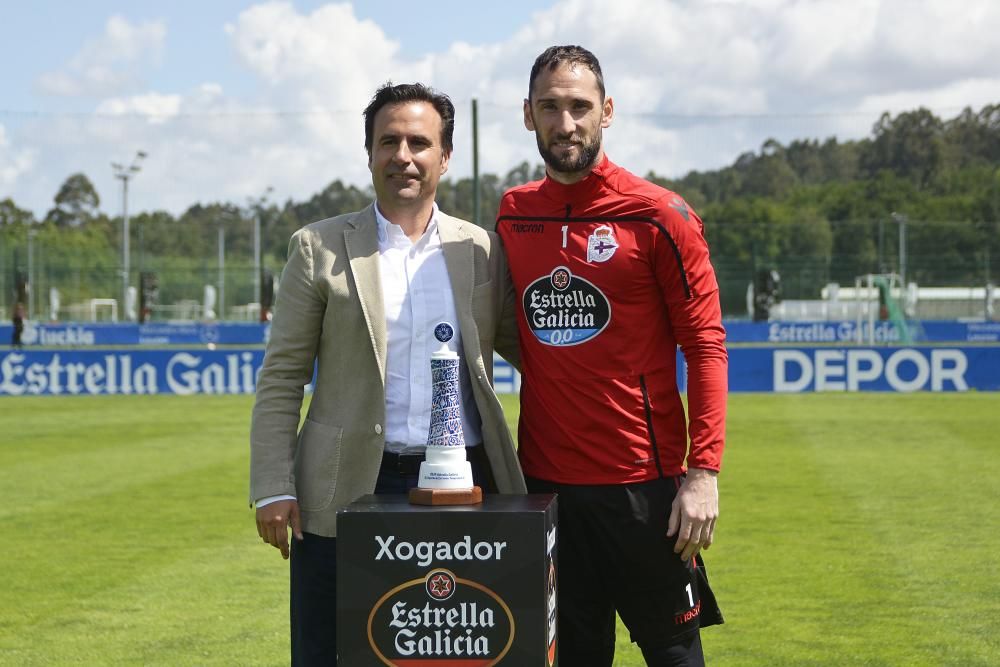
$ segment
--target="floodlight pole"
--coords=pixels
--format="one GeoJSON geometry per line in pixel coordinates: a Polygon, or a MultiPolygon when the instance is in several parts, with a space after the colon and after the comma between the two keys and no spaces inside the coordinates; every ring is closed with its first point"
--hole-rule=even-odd
{"type": "Polygon", "coordinates": [[[28,254],[27,258],[28,268],[28,275],[27,314],[28,320],[33,320],[34,312],[33,301],[34,303],[34,293],[36,289],[34,271],[34,240],[37,234],[37,229],[29,229],[27,233],[27,240],[28,254]]]}
{"type": "Polygon", "coordinates": [[[473,154],[472,159],[473,165],[473,222],[477,225],[481,225],[480,214],[480,187],[479,164],[478,125],[478,104],[477,99],[473,98],[471,103],[472,117],[472,146],[473,154]]]}
{"type": "Polygon", "coordinates": [[[221,322],[224,318],[225,288],[225,234],[224,225],[221,220],[218,226],[218,308],[217,320],[221,322]]]}
{"type": "Polygon", "coordinates": [[[906,282],[906,274],[907,264],[906,245],[907,241],[906,236],[906,230],[908,219],[906,215],[893,212],[891,215],[892,219],[899,224],[899,270],[901,287],[905,290],[906,282]]]}
{"type": "Polygon", "coordinates": [[[253,274],[253,286],[254,292],[253,297],[253,301],[260,303],[260,294],[261,290],[260,277],[261,254],[260,239],[261,224],[259,210],[254,215],[253,254],[254,265],[253,274]]]}
{"type": "Polygon", "coordinates": [[[111,163],[115,178],[122,181],[122,277],[123,281],[122,304],[123,317],[127,312],[127,304],[130,272],[130,237],[128,207],[128,181],[141,170],[141,162],[148,155],[144,151],[138,150],[131,164],[127,167],[120,163],[111,163]]]}
{"type": "Polygon", "coordinates": [[[252,211],[254,218],[253,241],[253,258],[254,262],[253,277],[253,301],[259,304],[261,303],[261,217],[262,209],[273,189],[271,186],[268,186],[263,195],[255,200],[251,200],[252,211]]]}

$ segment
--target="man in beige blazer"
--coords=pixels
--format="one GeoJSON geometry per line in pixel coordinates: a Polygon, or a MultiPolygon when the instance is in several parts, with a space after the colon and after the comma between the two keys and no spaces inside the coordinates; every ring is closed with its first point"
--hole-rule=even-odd
{"type": "MultiPolygon", "coordinates": [[[[256,505],[258,535],[291,560],[292,664],[335,664],[335,543],[337,510],[367,493],[404,492],[416,479],[400,466],[416,456],[385,451],[391,424],[411,423],[414,406],[400,405],[399,396],[411,396],[406,369],[429,368],[429,358],[417,358],[418,342],[431,333],[419,317],[400,313],[397,304],[438,299],[454,317],[465,376],[463,416],[481,436],[481,446],[468,448],[477,484],[499,493],[525,493],[525,484],[513,443],[492,385],[492,361],[494,349],[517,364],[517,338],[513,298],[502,247],[493,233],[439,212],[434,202],[437,183],[449,164],[455,110],[447,97],[419,84],[384,85],[365,110],[366,144],[377,202],[363,210],[310,224],[292,235],[253,412],[250,498],[256,505]],[[299,430],[304,390],[317,369],[315,390],[304,422],[299,430]],[[413,358],[399,365],[399,350],[412,350],[413,358]],[[427,259],[423,265],[404,264],[415,256],[427,259]],[[406,273],[417,265],[425,281],[406,273]],[[394,271],[393,258],[403,257],[400,271],[394,271]],[[288,529],[295,535],[289,548],[288,529]]],[[[426,425],[422,442],[402,442],[407,453],[426,442],[426,425]]]]}

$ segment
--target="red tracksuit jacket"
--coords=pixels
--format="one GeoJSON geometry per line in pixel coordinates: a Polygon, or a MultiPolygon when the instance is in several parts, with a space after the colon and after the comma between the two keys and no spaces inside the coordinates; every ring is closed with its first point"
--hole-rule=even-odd
{"type": "Polygon", "coordinates": [[[566,186],[548,178],[508,190],[502,198],[496,228],[506,247],[512,278],[520,303],[518,314],[523,370],[518,448],[525,475],[566,484],[620,484],[682,474],[686,455],[689,466],[719,470],[723,446],[728,363],[716,281],[700,219],[679,195],[641,179],[605,159],[581,182],[566,186]],[[676,381],[676,348],[679,343],[688,367],[689,431],[676,381]]]}

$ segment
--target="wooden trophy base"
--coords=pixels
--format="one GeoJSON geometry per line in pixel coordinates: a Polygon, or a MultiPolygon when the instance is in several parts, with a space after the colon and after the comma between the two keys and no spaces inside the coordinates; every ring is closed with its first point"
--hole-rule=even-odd
{"type": "Polygon", "coordinates": [[[483,500],[481,487],[475,486],[470,489],[440,489],[414,488],[409,491],[409,503],[417,505],[443,506],[448,505],[470,505],[481,504],[483,500]]]}

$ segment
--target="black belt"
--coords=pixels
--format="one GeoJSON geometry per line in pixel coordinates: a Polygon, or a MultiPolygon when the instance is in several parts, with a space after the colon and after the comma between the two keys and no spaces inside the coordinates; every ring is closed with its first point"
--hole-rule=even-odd
{"type": "MultiPolygon", "coordinates": [[[[424,454],[398,454],[384,450],[380,468],[384,470],[394,471],[402,475],[418,475],[420,465],[425,459],[424,454]]],[[[474,456],[478,457],[483,447],[479,445],[480,446],[466,447],[466,456],[467,460],[472,461],[474,456]]]]}
{"type": "Polygon", "coordinates": [[[408,454],[402,455],[394,453],[384,450],[380,468],[389,471],[394,471],[402,475],[415,475],[419,474],[419,467],[425,458],[423,454],[408,454]]]}

